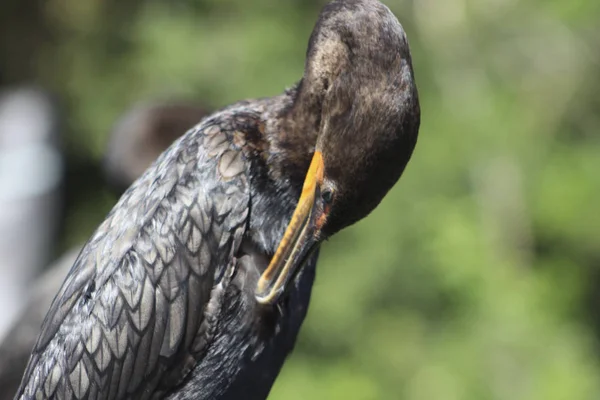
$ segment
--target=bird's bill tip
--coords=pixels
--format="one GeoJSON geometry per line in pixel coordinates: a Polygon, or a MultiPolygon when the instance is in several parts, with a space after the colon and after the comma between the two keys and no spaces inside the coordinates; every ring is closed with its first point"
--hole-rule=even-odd
{"type": "Polygon", "coordinates": [[[299,271],[308,258],[317,247],[319,242],[317,236],[317,225],[322,216],[317,214],[315,205],[320,195],[320,188],[323,181],[324,167],[321,151],[315,151],[305,179],[300,198],[282,239],[269,265],[260,278],[258,282],[255,294],[256,300],[262,304],[275,304],[285,291],[290,281],[299,271]]]}

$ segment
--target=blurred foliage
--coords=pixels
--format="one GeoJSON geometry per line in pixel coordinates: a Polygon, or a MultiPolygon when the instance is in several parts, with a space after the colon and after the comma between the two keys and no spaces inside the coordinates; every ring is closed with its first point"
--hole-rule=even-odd
{"type": "MultiPolygon", "coordinates": [[[[325,243],[310,311],[295,352],[275,385],[271,399],[495,399],[528,400],[598,399],[600,395],[600,134],[600,58],[600,3],[592,0],[552,1],[532,0],[388,0],[388,4],[403,23],[410,39],[422,106],[422,125],[417,149],[401,181],[370,217],[325,243]]],[[[35,28],[47,30],[35,47],[34,69],[0,69],[5,83],[31,79],[58,93],[68,114],[67,150],[82,157],[101,158],[108,130],[119,114],[139,100],[173,96],[195,99],[216,108],[242,98],[274,95],[295,82],[302,75],[306,42],[323,1],[229,0],[143,1],[47,0],[41,9],[44,22],[35,28]]],[[[70,211],[64,243],[73,244],[86,238],[112,204],[110,196],[88,196],[70,211]]]]}

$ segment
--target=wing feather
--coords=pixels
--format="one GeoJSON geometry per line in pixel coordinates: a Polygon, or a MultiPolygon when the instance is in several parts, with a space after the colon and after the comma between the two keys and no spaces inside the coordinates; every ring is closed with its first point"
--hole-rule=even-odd
{"type": "Polygon", "coordinates": [[[198,344],[209,342],[212,328],[204,316],[214,286],[227,268],[233,268],[230,258],[236,252],[247,224],[249,197],[243,157],[231,144],[233,131],[222,129],[217,116],[200,124],[174,144],[123,196],[81,252],[48,312],[16,399],[97,399],[154,398],[179,383],[202,356],[205,349],[198,344]]]}

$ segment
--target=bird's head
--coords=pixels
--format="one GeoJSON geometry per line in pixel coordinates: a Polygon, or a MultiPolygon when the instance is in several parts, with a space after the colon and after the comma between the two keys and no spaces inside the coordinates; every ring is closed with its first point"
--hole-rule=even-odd
{"type": "Polygon", "coordinates": [[[304,75],[298,89],[295,107],[306,107],[320,115],[316,120],[317,140],[298,204],[275,254],[257,285],[256,298],[261,303],[274,304],[285,290],[288,283],[322,240],[368,215],[379,203],[401,175],[411,155],[416,142],[420,119],[420,110],[408,43],[403,28],[391,11],[377,0],[335,0],[324,7],[310,38],[304,75]]]}

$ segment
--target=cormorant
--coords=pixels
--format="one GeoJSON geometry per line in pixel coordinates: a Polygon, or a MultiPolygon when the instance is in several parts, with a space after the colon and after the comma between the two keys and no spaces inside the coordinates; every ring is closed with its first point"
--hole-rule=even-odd
{"type": "Polygon", "coordinates": [[[54,301],[44,323],[16,398],[21,399],[63,398],[68,399],[265,399],[293,345],[308,307],[319,246],[323,240],[371,213],[402,173],[415,146],[421,117],[408,42],[403,28],[389,9],[377,0],[335,0],[324,7],[310,37],[304,74],[298,84],[278,97],[238,102],[206,118],[175,143],[130,187],[84,247],[54,301]]]}

